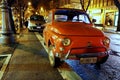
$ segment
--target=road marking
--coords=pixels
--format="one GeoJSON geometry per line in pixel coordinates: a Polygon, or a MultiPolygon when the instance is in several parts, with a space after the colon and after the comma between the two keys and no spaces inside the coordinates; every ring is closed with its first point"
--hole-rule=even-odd
{"type": "Polygon", "coordinates": [[[7,57],[5,61],[2,66],[1,70],[0,71],[0,80],[1,80],[6,69],[9,62],[12,55],[13,54],[6,54],[4,55],[0,55],[0,57],[7,57]]]}
{"type": "MultiPolygon", "coordinates": [[[[68,80],[82,80],[82,78],[76,73],[71,69],[73,68],[69,68],[71,67],[66,63],[63,63],[62,66],[61,66],[58,68],[57,68],[59,72],[63,78],[63,79],[68,80]]],[[[38,39],[48,54],[48,51],[46,46],[44,46],[44,41],[41,35],[37,32],[35,32],[35,34],[38,39]]]]}
{"type": "Polygon", "coordinates": [[[35,34],[38,39],[48,54],[48,52],[47,48],[44,44],[44,41],[41,35],[37,32],[35,32],[35,34]]]}
{"type": "Polygon", "coordinates": [[[57,68],[63,78],[63,79],[68,80],[82,80],[82,79],[79,75],[75,73],[71,67],[66,63],[65,63],[62,65],[58,68],[57,68]]]}

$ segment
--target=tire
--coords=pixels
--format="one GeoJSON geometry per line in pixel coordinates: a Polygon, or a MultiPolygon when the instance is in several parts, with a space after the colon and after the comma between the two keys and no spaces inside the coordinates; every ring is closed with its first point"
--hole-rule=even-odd
{"type": "Polygon", "coordinates": [[[101,59],[96,63],[98,64],[102,64],[106,62],[109,56],[110,55],[107,55],[101,59]]]}
{"type": "Polygon", "coordinates": [[[99,69],[101,69],[101,64],[105,63],[107,60],[109,56],[110,55],[107,55],[101,59],[98,60],[96,64],[96,68],[99,69]]]}
{"type": "Polygon", "coordinates": [[[51,66],[55,68],[59,67],[60,65],[60,58],[56,57],[55,56],[52,50],[53,46],[51,45],[49,48],[48,53],[49,61],[51,66]]]}

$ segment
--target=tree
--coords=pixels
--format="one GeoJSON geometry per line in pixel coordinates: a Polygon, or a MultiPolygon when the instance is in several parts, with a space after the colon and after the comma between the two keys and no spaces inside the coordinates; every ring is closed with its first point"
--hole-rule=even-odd
{"type": "Polygon", "coordinates": [[[120,31],[120,0],[114,0],[114,3],[118,9],[119,13],[118,17],[118,21],[117,30],[115,31],[120,31]]]}
{"type": "Polygon", "coordinates": [[[15,0],[13,4],[10,4],[15,7],[18,12],[19,16],[18,18],[19,22],[19,27],[22,28],[23,27],[24,17],[24,12],[26,8],[26,6],[28,2],[27,0],[15,0]]]}
{"type": "Polygon", "coordinates": [[[88,9],[91,2],[91,0],[80,0],[80,3],[83,10],[87,12],[88,9]]]}

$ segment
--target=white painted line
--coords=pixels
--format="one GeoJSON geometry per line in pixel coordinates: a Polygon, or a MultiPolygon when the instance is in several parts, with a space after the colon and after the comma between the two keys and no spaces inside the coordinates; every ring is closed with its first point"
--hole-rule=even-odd
{"type": "Polygon", "coordinates": [[[35,34],[38,39],[48,54],[48,52],[47,48],[44,44],[44,41],[41,35],[37,32],[35,32],[35,34]]]}
{"type": "MultiPolygon", "coordinates": [[[[82,80],[82,78],[69,67],[69,64],[68,66],[65,62],[63,65],[58,68],[57,68],[59,72],[63,78],[63,79],[68,80],[82,80]]],[[[42,37],[39,33],[35,32],[35,34],[38,39],[48,54],[48,51],[44,44],[43,38],[42,37]]]]}
{"type": "Polygon", "coordinates": [[[68,80],[82,80],[82,78],[76,73],[75,73],[67,63],[64,63],[63,65],[58,68],[57,68],[63,78],[63,79],[68,80]]]}
{"type": "Polygon", "coordinates": [[[0,71],[0,80],[1,80],[4,73],[6,69],[9,62],[12,55],[13,54],[8,54],[4,55],[0,55],[1,56],[6,56],[7,57],[5,61],[2,66],[1,70],[0,71]]]}

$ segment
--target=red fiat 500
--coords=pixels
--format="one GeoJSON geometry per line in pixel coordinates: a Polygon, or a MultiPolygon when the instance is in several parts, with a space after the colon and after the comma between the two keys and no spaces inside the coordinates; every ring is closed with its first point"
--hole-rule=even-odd
{"type": "Polygon", "coordinates": [[[108,56],[108,51],[110,40],[110,39],[105,36],[103,32],[91,26],[93,26],[93,25],[90,20],[88,16],[84,11],[76,9],[52,9],[49,14],[47,23],[44,25],[46,26],[43,32],[43,35],[45,43],[48,48],[49,61],[50,61],[51,66],[56,67],[58,67],[60,63],[61,60],[70,59],[79,59],[80,61],[80,63],[100,63],[98,64],[104,63],[107,59],[109,55],[108,56]]]}

